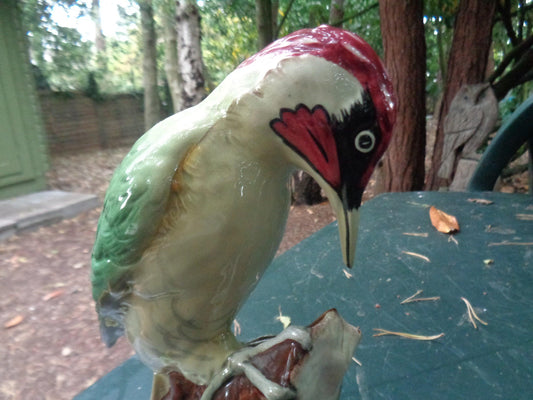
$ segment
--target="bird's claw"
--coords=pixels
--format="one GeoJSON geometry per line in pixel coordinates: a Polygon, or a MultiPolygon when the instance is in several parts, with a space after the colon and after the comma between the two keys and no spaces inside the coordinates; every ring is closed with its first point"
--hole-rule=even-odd
{"type": "Polygon", "coordinates": [[[310,350],[312,345],[310,333],[304,328],[290,326],[277,336],[266,340],[253,347],[246,347],[237,351],[229,356],[223,369],[214,376],[202,395],[201,400],[211,400],[218,389],[227,381],[234,376],[244,374],[248,379],[263,395],[268,400],[287,400],[295,398],[296,394],[291,388],[285,387],[270,380],[250,362],[251,358],[287,340],[291,340],[300,344],[304,350],[310,350]]]}

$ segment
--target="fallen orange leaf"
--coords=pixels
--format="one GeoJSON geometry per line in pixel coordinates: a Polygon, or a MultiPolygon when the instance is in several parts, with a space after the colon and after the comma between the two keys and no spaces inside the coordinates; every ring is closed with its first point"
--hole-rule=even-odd
{"type": "Polygon", "coordinates": [[[431,206],[429,212],[430,217],[432,225],[440,232],[445,233],[453,233],[459,231],[459,225],[455,217],[444,212],[440,210],[433,206],[431,206]]]}
{"type": "Polygon", "coordinates": [[[12,328],[18,325],[24,320],[24,316],[22,315],[17,315],[10,320],[4,324],[4,328],[7,329],[12,328]]]}
{"type": "Polygon", "coordinates": [[[43,301],[47,301],[59,296],[61,296],[64,292],[64,290],[63,289],[59,289],[45,295],[42,299],[43,301]]]}

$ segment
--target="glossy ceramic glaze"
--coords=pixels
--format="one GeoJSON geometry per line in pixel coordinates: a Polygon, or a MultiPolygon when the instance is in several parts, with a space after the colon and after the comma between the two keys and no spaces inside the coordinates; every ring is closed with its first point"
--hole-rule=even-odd
{"type": "Polygon", "coordinates": [[[241,348],[229,328],[235,315],[270,263],[281,240],[289,207],[288,177],[297,167],[311,174],[324,189],[338,217],[343,253],[348,265],[353,261],[357,229],[357,211],[362,193],[374,166],[388,144],[394,113],[390,84],[378,59],[368,45],[356,36],[334,28],[321,27],[296,34],[266,49],[238,68],[202,103],[162,121],[143,136],[134,146],[114,175],[107,193],[94,248],[92,282],[104,340],[111,346],[124,331],[143,361],[156,371],[174,369],[196,384],[208,384],[230,354],[241,348]]]}

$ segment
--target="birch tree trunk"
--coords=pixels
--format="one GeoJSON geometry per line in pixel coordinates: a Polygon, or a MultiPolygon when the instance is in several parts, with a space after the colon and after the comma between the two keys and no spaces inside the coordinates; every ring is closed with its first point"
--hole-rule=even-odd
{"type": "Polygon", "coordinates": [[[100,4],[100,0],[92,0],[91,12],[91,16],[93,21],[95,25],[95,47],[98,54],[104,51],[106,46],[105,39],[102,29],[101,13],[100,4]]]}
{"type": "Polygon", "coordinates": [[[143,45],[143,76],[144,98],[144,110],[145,130],[148,130],[160,120],[160,102],[158,94],[157,77],[157,63],[156,40],[156,36],[153,15],[152,0],[139,0],[139,4],[141,17],[141,21],[143,45]]]}
{"type": "Polygon", "coordinates": [[[426,50],[423,20],[423,0],[402,1],[394,0],[380,0],[379,4],[384,50],[384,61],[389,74],[392,80],[398,103],[398,111],[396,123],[394,127],[392,140],[378,173],[378,191],[409,191],[422,189],[424,184],[425,164],[424,166],[426,136],[425,125],[425,92],[426,50]]]}
{"type": "Polygon", "coordinates": [[[436,112],[438,122],[431,166],[425,188],[434,190],[446,185],[450,182],[444,182],[437,176],[441,164],[444,138],[444,122],[449,110],[452,100],[463,85],[480,83],[485,80],[489,53],[491,47],[493,19],[497,0],[461,0],[456,17],[450,55],[448,60],[447,75],[443,97],[440,107],[436,112]]]}
{"type": "Polygon", "coordinates": [[[182,103],[181,90],[182,85],[178,62],[177,43],[176,16],[176,4],[175,0],[165,0],[161,8],[161,14],[162,30],[164,38],[164,47],[165,53],[164,64],[165,72],[170,91],[172,106],[174,113],[180,111],[184,108],[182,103]]]}
{"type": "Polygon", "coordinates": [[[205,95],[205,83],[201,47],[201,37],[200,16],[197,4],[195,0],[177,0],[176,5],[177,34],[178,64],[182,80],[181,91],[182,104],[183,108],[188,108],[197,104],[202,100],[205,95]]]}

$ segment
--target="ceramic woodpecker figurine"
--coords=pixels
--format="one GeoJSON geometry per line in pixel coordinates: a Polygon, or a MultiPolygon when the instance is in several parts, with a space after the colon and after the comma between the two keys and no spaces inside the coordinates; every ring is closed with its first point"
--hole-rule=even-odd
{"type": "MultiPolygon", "coordinates": [[[[230,328],[236,314],[272,260],[281,240],[289,208],[288,178],[295,169],[302,169],[311,175],[323,188],[337,217],[344,260],[349,267],[353,264],[358,222],[357,212],[364,189],[376,164],[388,145],[395,116],[395,105],[390,82],[376,53],[358,36],[337,28],[322,26],[315,29],[298,31],[275,42],[241,64],[200,104],[168,118],[155,126],[140,138],[114,174],[107,193],[92,256],[92,284],[103,340],[111,346],[124,332],[141,359],[157,373],[167,377],[162,389],[156,374],[152,398],[164,399],[171,371],[202,390],[204,400],[215,398],[215,391],[231,377],[242,373],[268,400],[296,398],[299,385],[291,382],[285,386],[275,383],[247,361],[290,338],[306,352],[321,346],[314,342],[325,335],[331,343],[347,337],[348,362],[358,340],[358,333],[335,319],[325,318],[328,327],[340,323],[341,329],[323,329],[320,335],[311,335],[311,328],[290,328],[279,336],[258,345],[246,346],[237,341],[230,328]]],[[[329,394],[316,394],[308,388],[307,400],[326,400],[338,397],[338,387],[329,394]]],[[[299,376],[305,387],[318,380],[309,367],[306,377],[299,376]]]]}

